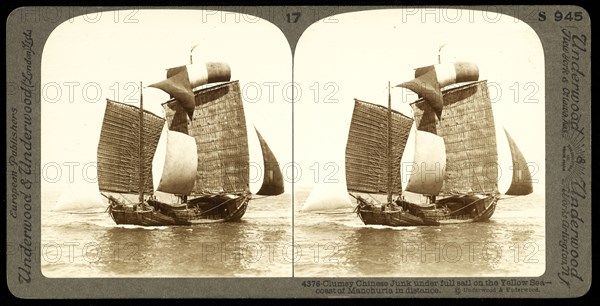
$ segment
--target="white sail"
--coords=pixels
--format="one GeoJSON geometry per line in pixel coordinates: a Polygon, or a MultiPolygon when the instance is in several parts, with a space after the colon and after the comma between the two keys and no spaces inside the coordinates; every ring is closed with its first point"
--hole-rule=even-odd
{"type": "Polygon", "coordinates": [[[75,182],[65,186],[61,194],[52,208],[52,211],[76,211],[81,210],[96,209],[101,208],[105,210],[106,206],[101,197],[97,192],[98,188],[96,184],[84,182],[75,182]]]}
{"type": "Polygon", "coordinates": [[[343,208],[352,208],[353,206],[347,191],[346,186],[345,179],[341,179],[345,181],[336,184],[320,183],[315,185],[307,199],[303,204],[301,211],[321,211],[338,209],[343,208]]]}
{"type": "Polygon", "coordinates": [[[446,155],[445,146],[443,138],[434,134],[428,132],[415,130],[415,151],[412,172],[407,185],[406,190],[411,192],[428,195],[437,195],[442,187],[444,179],[446,163],[446,155]]]}
{"type": "Polygon", "coordinates": [[[401,158],[401,179],[402,191],[405,192],[408,185],[408,181],[414,168],[415,153],[416,149],[416,145],[415,134],[417,130],[414,122],[410,130],[407,140],[405,148],[401,158]]]}
{"type": "Polygon", "coordinates": [[[157,190],[168,193],[182,195],[188,195],[191,191],[195,183],[198,161],[196,145],[195,139],[188,135],[174,131],[167,131],[167,140],[165,158],[163,170],[157,190]]]}

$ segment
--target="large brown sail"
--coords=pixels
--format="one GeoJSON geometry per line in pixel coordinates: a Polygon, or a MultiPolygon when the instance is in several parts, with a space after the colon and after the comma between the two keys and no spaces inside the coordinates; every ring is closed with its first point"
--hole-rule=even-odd
{"type": "Polygon", "coordinates": [[[512,181],[508,191],[504,194],[509,195],[525,195],[529,194],[533,192],[532,179],[530,171],[527,163],[522,153],[506,129],[505,128],[505,133],[507,137],[510,148],[512,159],[512,166],[513,172],[512,181]]]}
{"type": "Polygon", "coordinates": [[[192,121],[189,122],[184,110],[176,99],[163,104],[170,130],[186,133],[195,138],[197,147],[198,159],[196,181],[191,194],[237,193],[249,191],[249,156],[246,123],[238,80],[196,90],[194,93],[195,97],[195,107],[192,121]]]}
{"type": "MultiPolygon", "coordinates": [[[[366,102],[355,99],[355,105],[349,132],[345,155],[347,188],[349,191],[386,194],[388,189],[387,145],[388,141],[387,135],[388,125],[387,121],[388,111],[387,107],[366,102]]],[[[392,187],[392,192],[400,192],[401,188],[400,171],[400,162],[407,140],[413,120],[397,111],[392,111],[391,151],[392,187]]]]}
{"type": "Polygon", "coordinates": [[[467,194],[472,193],[493,194],[498,192],[498,157],[496,143],[496,137],[492,107],[488,92],[486,81],[480,81],[451,89],[443,92],[444,112],[441,120],[437,118],[434,111],[428,103],[421,99],[412,104],[417,129],[439,135],[443,138],[446,148],[446,172],[444,181],[440,194],[467,194]]]}
{"type": "MultiPolygon", "coordinates": [[[[107,104],[103,121],[97,153],[97,170],[99,187],[101,191],[125,193],[139,193],[140,185],[139,153],[140,125],[140,108],[107,99],[107,104]]],[[[153,192],[152,169],[152,162],[164,123],[164,119],[144,110],[143,135],[144,142],[143,149],[143,171],[142,175],[144,179],[143,186],[144,192],[153,192]]]]}

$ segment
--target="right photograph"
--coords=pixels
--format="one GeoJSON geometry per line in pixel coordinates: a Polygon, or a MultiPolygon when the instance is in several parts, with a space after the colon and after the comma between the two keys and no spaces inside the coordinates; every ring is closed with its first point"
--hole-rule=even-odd
{"type": "Polygon", "coordinates": [[[546,266],[545,175],[545,114],[544,49],[537,34],[524,21],[495,12],[438,8],[413,8],[365,11],[331,16],[310,26],[301,36],[294,54],[294,159],[296,166],[294,204],[294,277],[531,277],[543,275],[546,266]]]}

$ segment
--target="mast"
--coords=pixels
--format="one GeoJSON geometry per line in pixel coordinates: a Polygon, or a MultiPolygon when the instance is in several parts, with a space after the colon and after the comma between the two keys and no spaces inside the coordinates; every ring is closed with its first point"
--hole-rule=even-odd
{"type": "Polygon", "coordinates": [[[441,52],[442,48],[444,48],[446,44],[445,42],[444,44],[439,47],[438,52],[438,64],[441,64],[441,52]]]}
{"type": "Polygon", "coordinates": [[[142,82],[140,82],[140,94],[139,127],[139,198],[140,204],[143,208],[144,185],[143,179],[144,173],[143,145],[144,141],[143,136],[143,123],[144,119],[143,114],[143,92],[142,82]]]}
{"type": "Polygon", "coordinates": [[[387,175],[387,202],[391,204],[392,198],[392,169],[391,148],[392,144],[391,139],[392,130],[391,126],[392,122],[391,103],[391,89],[389,80],[388,83],[388,105],[387,128],[388,126],[387,133],[387,175]]]}
{"type": "Polygon", "coordinates": [[[193,64],[193,56],[192,54],[193,50],[200,44],[196,44],[192,46],[191,46],[190,50],[189,59],[190,64],[193,64]]]}

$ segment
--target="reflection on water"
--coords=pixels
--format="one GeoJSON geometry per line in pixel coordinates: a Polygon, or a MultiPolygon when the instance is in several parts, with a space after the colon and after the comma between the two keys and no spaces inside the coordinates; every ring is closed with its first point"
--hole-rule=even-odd
{"type": "MultiPolygon", "coordinates": [[[[259,231],[253,226],[244,222],[238,223],[221,223],[202,226],[168,228],[164,230],[156,230],[121,228],[112,228],[106,231],[99,239],[100,246],[105,249],[119,247],[120,252],[116,258],[108,258],[106,262],[101,260],[99,268],[108,275],[120,274],[131,275],[158,276],[182,276],[186,277],[213,276],[262,275],[278,269],[285,270],[285,262],[269,254],[269,247],[273,250],[284,241],[291,241],[291,236],[286,237],[286,231],[259,231]]],[[[286,267],[291,272],[292,267],[286,267]]]]}
{"type": "Polygon", "coordinates": [[[337,214],[313,214],[299,212],[295,213],[295,240],[301,246],[308,247],[312,244],[334,244],[338,249],[333,256],[337,264],[331,264],[324,261],[301,258],[295,266],[295,276],[402,276],[415,277],[456,276],[536,276],[544,273],[545,265],[544,230],[544,199],[533,194],[532,196],[501,201],[495,214],[489,222],[451,225],[436,227],[402,227],[364,226],[357,216],[349,211],[337,214]]]}
{"type": "Polygon", "coordinates": [[[47,211],[43,212],[42,253],[42,272],[49,277],[231,277],[235,276],[274,277],[292,276],[292,265],[284,257],[281,250],[291,243],[291,199],[289,195],[283,195],[276,197],[254,199],[241,222],[169,227],[148,227],[115,225],[106,212],[99,212],[92,214],[76,214],[47,211]]]}
{"type": "MultiPolygon", "coordinates": [[[[544,198],[536,195],[500,200],[495,214],[489,222],[431,227],[401,227],[365,226],[351,209],[341,210],[330,213],[301,213],[297,204],[294,216],[294,235],[292,244],[292,219],[290,194],[276,197],[254,199],[241,222],[192,226],[147,228],[132,226],[117,226],[104,211],[88,212],[82,214],[42,211],[42,272],[49,277],[288,277],[331,277],[394,276],[417,277],[456,276],[540,276],[545,270],[545,244],[544,198]]],[[[301,203],[309,193],[296,195],[295,203],[301,203]]]]}

